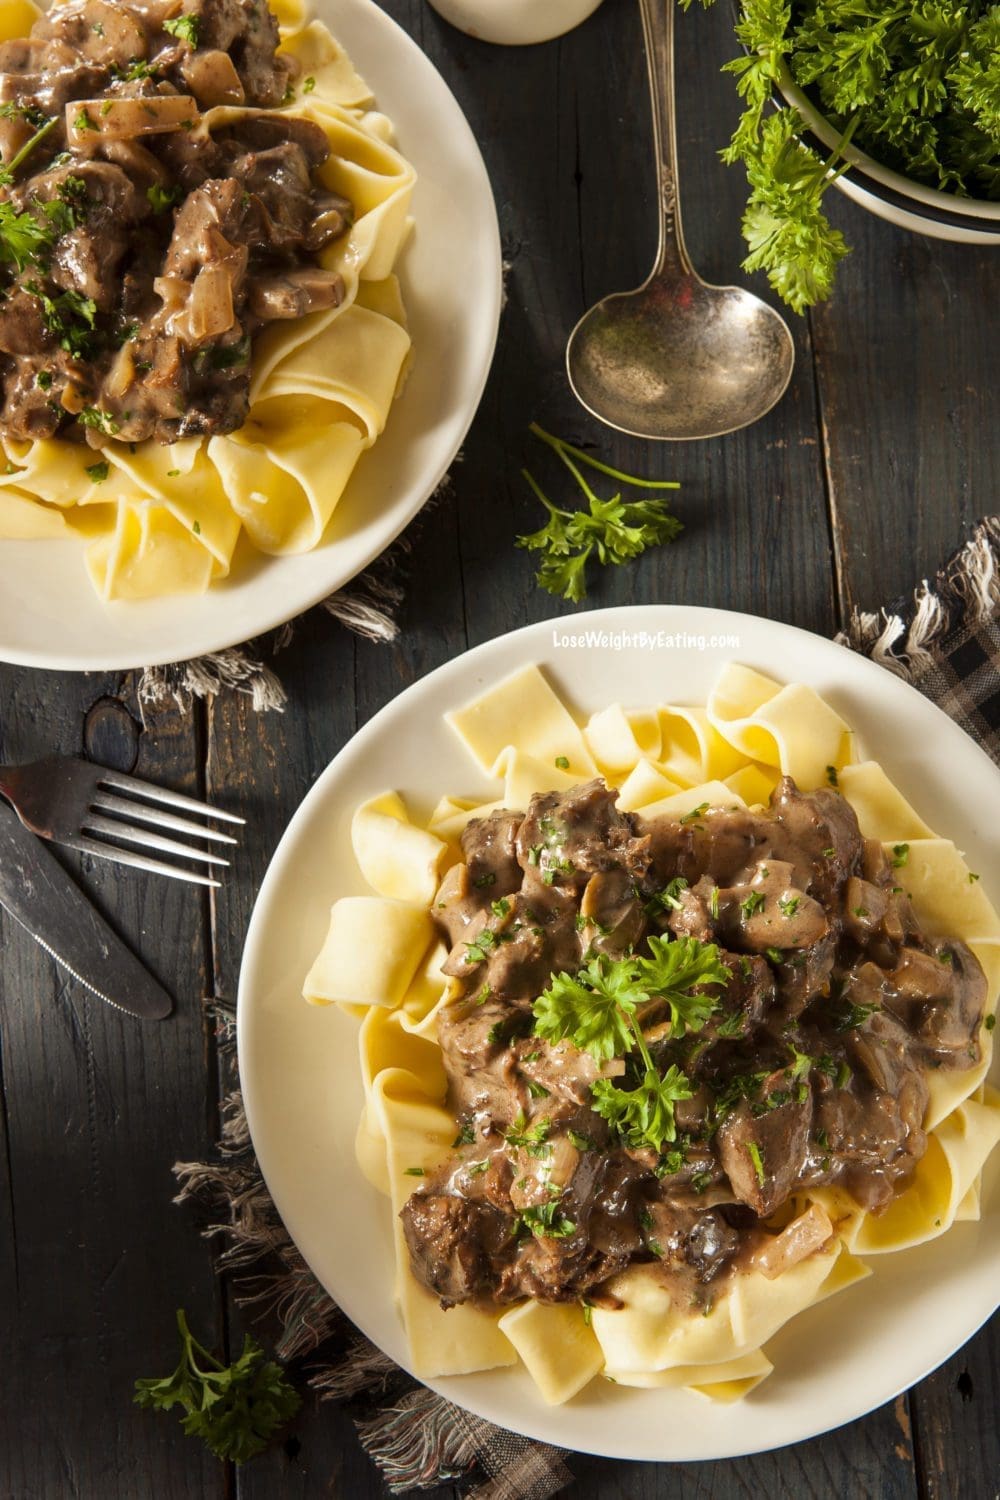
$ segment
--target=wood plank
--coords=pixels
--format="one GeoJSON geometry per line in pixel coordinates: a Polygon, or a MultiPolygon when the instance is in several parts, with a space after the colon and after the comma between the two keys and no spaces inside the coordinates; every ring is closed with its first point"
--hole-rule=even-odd
{"type": "Polygon", "coordinates": [[[991,250],[937,241],[891,227],[838,197],[830,216],[852,244],[852,253],[841,266],[835,298],[811,315],[816,347],[816,379],[822,414],[824,450],[838,551],[842,605],[874,609],[910,590],[944,563],[979,517],[996,511],[996,440],[997,418],[995,328],[981,310],[995,306],[1000,290],[1000,262],[991,250]]]}
{"type": "MultiPolygon", "coordinates": [[[[118,1495],[156,1475],[156,1493],[168,1500],[189,1500],[224,1493],[222,1470],[204,1449],[184,1436],[175,1418],[145,1413],[131,1404],[132,1383],[138,1376],[167,1374],[177,1361],[174,1309],[182,1304],[205,1333],[218,1325],[219,1300],[205,1248],[172,1204],[172,1160],[204,1152],[209,1101],[200,997],[205,982],[201,897],[179,883],[141,875],[123,879],[112,865],[87,861],[79,876],[84,889],[177,996],[176,1014],[164,1022],[143,1025],[114,1011],[73,984],[17,926],[1,915],[0,1027],[10,1183],[9,1214],[3,1214],[4,1262],[17,1250],[17,1287],[8,1370],[18,1370],[0,1405],[1,1488],[12,1497],[118,1495]]],[[[173,715],[141,732],[119,700],[114,680],[0,669],[0,719],[6,760],[27,760],[54,749],[78,753],[86,739],[87,713],[104,697],[90,736],[109,762],[136,769],[156,780],[190,790],[195,757],[193,728],[173,715]]]]}

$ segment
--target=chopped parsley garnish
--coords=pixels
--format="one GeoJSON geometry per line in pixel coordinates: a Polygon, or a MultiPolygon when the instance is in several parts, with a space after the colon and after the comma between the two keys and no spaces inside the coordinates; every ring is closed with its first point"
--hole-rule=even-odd
{"type": "Polygon", "coordinates": [[[766,957],[775,965],[782,965],[785,961],[785,955],[783,951],[769,945],[765,950],[766,957]]]}
{"type": "Polygon", "coordinates": [[[85,427],[91,428],[112,436],[120,430],[119,425],[110,414],[100,409],[88,406],[83,408],[77,415],[77,420],[85,427]]]}
{"type": "Polygon", "coordinates": [[[797,896],[789,897],[779,898],[778,903],[779,909],[785,918],[790,918],[796,914],[800,904],[801,898],[797,896]]]}
{"type": "Polygon", "coordinates": [[[36,376],[36,383],[39,388],[44,391],[51,390],[53,379],[51,372],[47,370],[40,370],[36,376]]]}
{"type": "Polygon", "coordinates": [[[909,857],[910,847],[908,843],[898,843],[893,846],[892,868],[900,868],[906,865],[909,857]]]}
{"type": "Polygon", "coordinates": [[[590,1152],[597,1149],[596,1144],[591,1138],[572,1129],[567,1132],[569,1141],[574,1148],[581,1152],[590,1152]]]}
{"type": "Polygon", "coordinates": [[[518,1216],[518,1227],[522,1226],[538,1238],[567,1238],[575,1232],[577,1225],[563,1213],[557,1201],[551,1201],[545,1204],[524,1209],[518,1216]]]}
{"type": "Polygon", "coordinates": [[[744,1035],[746,1018],[742,1011],[737,1011],[728,1015],[716,1028],[716,1035],[721,1038],[731,1038],[744,1035]]]}
{"type": "Polygon", "coordinates": [[[475,879],[473,883],[477,888],[483,888],[491,886],[496,882],[496,874],[492,872],[487,872],[475,879]]]}
{"type": "Polygon", "coordinates": [[[491,909],[496,916],[503,918],[507,916],[511,909],[511,903],[505,896],[491,902],[491,909]]]}
{"type": "Polygon", "coordinates": [[[188,43],[193,50],[198,47],[199,19],[196,15],[183,15],[173,19],[169,19],[162,22],[164,31],[188,43]]]}
{"type": "Polygon", "coordinates": [[[48,331],[57,338],[60,346],[74,358],[85,359],[93,353],[97,311],[96,302],[71,289],[63,292],[54,298],[50,297],[36,281],[28,281],[24,287],[41,305],[43,320],[48,331]]]}
{"type": "Polygon", "coordinates": [[[991,1032],[995,1029],[996,1023],[996,1014],[991,1014],[986,1016],[984,1022],[984,1026],[987,1031],[991,1032]]]}
{"type": "Polygon", "coordinates": [[[307,76],[303,81],[302,88],[304,94],[309,94],[315,90],[316,86],[316,79],[312,76],[307,76]]]}
{"type": "Polygon", "coordinates": [[[86,467],[86,472],[94,484],[98,484],[107,480],[109,473],[109,465],[107,461],[102,461],[86,467]]]}
{"type": "Polygon", "coordinates": [[[472,1163],[466,1164],[465,1169],[469,1176],[477,1176],[482,1175],[488,1171],[490,1163],[488,1158],[472,1163]]]}
{"type": "Polygon", "coordinates": [[[146,189],[146,196],[156,214],[161,214],[178,203],[184,197],[184,190],[178,186],[164,187],[158,183],[154,183],[146,189]]]}
{"type": "Polygon", "coordinates": [[[537,1159],[542,1159],[551,1155],[552,1149],[547,1140],[551,1127],[551,1120],[545,1116],[529,1128],[526,1128],[526,1116],[520,1110],[512,1125],[504,1137],[507,1143],[516,1149],[524,1150],[529,1155],[537,1159]]]}
{"type": "Polygon", "coordinates": [[[73,127],[78,132],[96,131],[98,128],[91,119],[85,107],[81,107],[73,121],[73,127]]]}
{"type": "Polygon", "coordinates": [[[826,770],[826,776],[828,784],[834,788],[838,788],[839,783],[837,769],[832,765],[827,765],[826,770]]]}
{"type": "Polygon", "coordinates": [[[496,933],[490,927],[485,927],[474,942],[466,942],[466,953],[464,957],[464,963],[472,965],[487,961],[490,953],[496,946],[498,941],[496,933]]]}
{"type": "Polygon", "coordinates": [[[739,904],[744,920],[748,920],[765,905],[765,895],[759,891],[753,891],[739,904]]]}
{"type": "Polygon", "coordinates": [[[712,887],[709,899],[709,904],[710,914],[713,920],[717,920],[719,916],[719,889],[717,885],[712,887]]]}
{"type": "Polygon", "coordinates": [[[968,882],[971,884],[979,881],[980,877],[979,873],[970,871],[968,874],[968,882]]]}
{"type": "Polygon", "coordinates": [[[680,898],[680,893],[689,888],[689,882],[683,877],[678,876],[671,880],[665,888],[654,895],[647,909],[650,915],[657,906],[663,909],[681,910],[683,904],[680,898]]]}
{"type": "Polygon", "coordinates": [[[757,1143],[749,1140],[746,1144],[746,1149],[752,1163],[760,1188],[764,1187],[766,1178],[763,1158],[761,1150],[757,1143]]]}
{"type": "Polygon", "coordinates": [[[834,846],[829,846],[821,851],[824,858],[832,859],[835,855],[836,851],[834,846]]]}
{"type": "Polygon", "coordinates": [[[704,815],[710,804],[706,801],[699,804],[694,808],[679,819],[680,824],[687,825],[695,822],[704,815]]]}
{"type": "Polygon", "coordinates": [[[475,1139],[475,1130],[474,1125],[470,1122],[464,1122],[461,1127],[458,1134],[452,1143],[452,1148],[457,1149],[465,1145],[474,1143],[475,1139]]]}
{"type": "Polygon", "coordinates": [[[192,533],[197,536],[201,534],[201,528],[200,523],[196,518],[192,523],[192,533]]]}
{"type": "Polygon", "coordinates": [[[540,1098],[549,1097],[551,1091],[536,1080],[531,1079],[527,1079],[526,1084],[530,1098],[540,1098]]]}
{"type": "Polygon", "coordinates": [[[567,757],[562,755],[556,757],[554,763],[557,769],[568,770],[570,763],[567,757]]]}
{"type": "Polygon", "coordinates": [[[249,362],[251,351],[251,341],[248,335],[232,343],[215,345],[210,349],[199,351],[195,362],[212,370],[221,370],[243,365],[249,362]]]}
{"type": "Polygon", "coordinates": [[[838,1009],[834,1012],[832,1018],[836,1031],[845,1032],[863,1024],[870,1016],[882,1008],[877,1004],[855,1004],[848,1002],[842,1002],[838,1009]]]}
{"type": "Polygon", "coordinates": [[[404,1175],[415,1176],[426,1176],[424,1167],[416,1166],[405,1168],[404,1175]]]}

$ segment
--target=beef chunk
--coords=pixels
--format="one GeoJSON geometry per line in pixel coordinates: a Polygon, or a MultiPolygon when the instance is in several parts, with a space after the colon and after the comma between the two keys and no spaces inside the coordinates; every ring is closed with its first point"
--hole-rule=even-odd
{"type": "Polygon", "coordinates": [[[784,1073],[778,1073],[763,1091],[761,1101],[753,1107],[745,1099],[726,1117],[718,1131],[719,1157],[736,1197],[761,1217],[766,1217],[786,1200],[805,1163],[808,1147],[812,1113],[811,1098],[800,1101],[794,1096],[772,1108],[767,1106],[772,1094],[788,1090],[784,1073]]]}
{"type": "Polygon", "coordinates": [[[485,818],[471,820],[462,833],[461,844],[472,886],[485,892],[489,899],[511,894],[521,885],[522,873],[517,856],[516,838],[523,816],[519,813],[504,809],[495,811],[485,818]]]}
{"type": "Polygon", "coordinates": [[[443,1307],[492,1296],[497,1288],[497,1259],[512,1248],[513,1219],[487,1203],[441,1193],[429,1194],[416,1192],[404,1204],[401,1214],[412,1269],[418,1280],[438,1296],[443,1307]]]}

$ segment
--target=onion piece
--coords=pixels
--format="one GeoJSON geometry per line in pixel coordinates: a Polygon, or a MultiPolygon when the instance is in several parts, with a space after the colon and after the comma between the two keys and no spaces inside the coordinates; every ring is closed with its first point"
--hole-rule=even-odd
{"type": "Polygon", "coordinates": [[[827,1244],[833,1234],[833,1223],[821,1204],[814,1203],[775,1237],[769,1240],[753,1257],[753,1263],[769,1279],[775,1279],[827,1244]]]}
{"type": "Polygon", "coordinates": [[[193,97],[185,95],[165,95],[130,98],[72,101],[65,106],[65,123],[69,145],[83,147],[99,139],[130,140],[143,135],[167,133],[194,127],[199,120],[198,106],[193,97]]]}

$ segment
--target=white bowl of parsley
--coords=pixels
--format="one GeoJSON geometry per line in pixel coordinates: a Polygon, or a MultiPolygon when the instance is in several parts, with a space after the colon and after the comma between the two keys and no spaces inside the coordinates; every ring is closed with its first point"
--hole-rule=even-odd
{"type": "Polygon", "coordinates": [[[743,225],[749,250],[744,269],[764,270],[783,299],[799,312],[828,296],[848,244],[823,214],[822,197],[833,183],[859,204],[897,225],[943,239],[980,244],[1000,244],[1000,5],[978,0],[901,0],[878,7],[847,0],[740,0],[735,31],[745,51],[726,66],[736,77],[746,107],[723,159],[745,163],[751,190],[743,225]]]}

